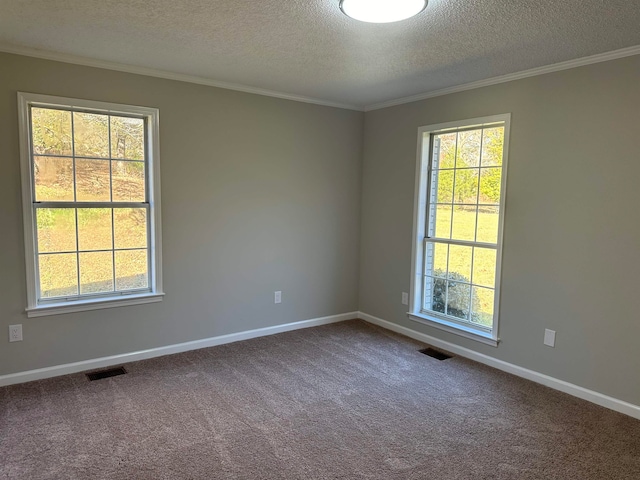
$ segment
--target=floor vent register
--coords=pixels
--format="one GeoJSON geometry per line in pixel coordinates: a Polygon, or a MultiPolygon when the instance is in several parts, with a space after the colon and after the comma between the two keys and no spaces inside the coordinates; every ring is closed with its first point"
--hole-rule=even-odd
{"type": "Polygon", "coordinates": [[[87,373],[86,375],[90,381],[93,381],[111,377],[122,375],[127,373],[124,367],[115,367],[117,368],[112,368],[95,372],[87,373]]]}

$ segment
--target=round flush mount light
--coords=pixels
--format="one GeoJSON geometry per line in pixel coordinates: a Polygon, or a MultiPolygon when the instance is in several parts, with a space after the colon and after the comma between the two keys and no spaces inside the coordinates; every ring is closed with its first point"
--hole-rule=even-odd
{"type": "Polygon", "coordinates": [[[347,16],[360,21],[372,23],[390,23],[406,19],[416,15],[426,8],[427,4],[427,0],[340,0],[340,8],[347,16]]]}

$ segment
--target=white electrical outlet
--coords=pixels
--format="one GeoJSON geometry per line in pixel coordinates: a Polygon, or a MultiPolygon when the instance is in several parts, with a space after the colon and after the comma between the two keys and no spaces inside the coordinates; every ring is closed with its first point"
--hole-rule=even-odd
{"type": "Polygon", "coordinates": [[[17,324],[19,325],[10,325],[9,328],[9,342],[13,342],[22,341],[23,339],[22,328],[22,324],[17,324]]]}
{"type": "Polygon", "coordinates": [[[274,303],[276,304],[280,304],[282,301],[282,292],[280,291],[275,291],[274,296],[274,303]]]}
{"type": "Polygon", "coordinates": [[[409,301],[409,297],[407,292],[402,292],[402,304],[404,305],[408,305],[409,301]]]}
{"type": "Polygon", "coordinates": [[[545,329],[544,340],[544,344],[550,347],[554,347],[555,345],[556,331],[545,329]]]}

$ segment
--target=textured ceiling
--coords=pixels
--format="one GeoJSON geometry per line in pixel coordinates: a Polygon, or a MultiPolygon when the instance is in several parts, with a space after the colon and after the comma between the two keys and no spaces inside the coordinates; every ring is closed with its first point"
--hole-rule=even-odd
{"type": "Polygon", "coordinates": [[[378,25],[358,22],[343,15],[338,8],[338,0],[0,0],[0,48],[13,46],[33,48],[200,77],[357,106],[364,106],[640,44],[640,0],[549,0],[525,1],[503,0],[430,0],[427,9],[417,17],[398,23],[378,25]]]}

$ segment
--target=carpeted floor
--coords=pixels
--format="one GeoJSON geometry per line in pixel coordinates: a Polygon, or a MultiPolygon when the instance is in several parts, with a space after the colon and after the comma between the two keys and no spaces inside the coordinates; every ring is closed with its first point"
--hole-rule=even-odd
{"type": "Polygon", "coordinates": [[[124,365],[129,374],[90,383],[82,373],[0,389],[0,479],[430,479],[527,479],[596,480],[640,479],[640,421],[625,416],[458,357],[440,362],[417,352],[423,345],[356,320],[124,365]]]}

